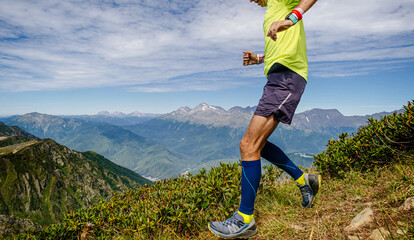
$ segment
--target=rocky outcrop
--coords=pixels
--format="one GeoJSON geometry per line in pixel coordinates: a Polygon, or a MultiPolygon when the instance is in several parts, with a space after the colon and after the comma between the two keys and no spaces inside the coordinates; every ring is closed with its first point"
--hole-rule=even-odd
{"type": "Polygon", "coordinates": [[[409,197],[411,198],[407,198],[403,204],[404,205],[401,205],[398,209],[398,211],[408,211],[414,209],[414,197],[409,197]]]}
{"type": "Polygon", "coordinates": [[[349,237],[348,235],[348,240],[360,240],[360,238],[359,237],[350,235],[349,237]]]}
{"type": "Polygon", "coordinates": [[[383,240],[387,239],[387,238],[390,234],[388,230],[387,230],[383,227],[382,227],[378,229],[375,229],[372,233],[369,238],[369,240],[383,240]]]}
{"type": "MultiPolygon", "coordinates": [[[[349,225],[344,228],[344,232],[349,240],[353,240],[362,239],[361,236],[357,236],[361,233],[366,231],[366,229],[372,229],[374,218],[374,213],[370,206],[361,212],[356,216],[353,219],[349,225]]],[[[384,227],[380,227],[375,229],[367,236],[369,240],[384,240],[391,236],[390,230],[384,227]]],[[[397,213],[400,214],[404,211],[410,211],[414,209],[414,197],[409,197],[411,198],[407,198],[401,206],[397,208],[397,213]]],[[[393,233],[401,236],[405,236],[407,230],[402,230],[401,226],[396,229],[390,229],[393,233]]]]}
{"type": "Polygon", "coordinates": [[[361,212],[355,217],[353,219],[350,224],[346,227],[345,227],[344,231],[349,233],[357,230],[369,224],[373,221],[373,211],[372,209],[368,207],[361,212]]]}

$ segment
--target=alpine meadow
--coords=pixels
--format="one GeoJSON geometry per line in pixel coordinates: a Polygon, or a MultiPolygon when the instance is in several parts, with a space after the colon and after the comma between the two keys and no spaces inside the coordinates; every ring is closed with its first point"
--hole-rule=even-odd
{"type": "MultiPolygon", "coordinates": [[[[367,239],[377,234],[387,239],[410,239],[414,237],[414,211],[413,207],[414,195],[414,115],[414,102],[410,102],[403,110],[376,119],[371,118],[353,134],[341,133],[336,138],[327,141],[327,150],[315,155],[315,167],[303,168],[305,172],[320,172],[323,176],[323,184],[314,207],[307,209],[300,208],[300,196],[291,180],[280,170],[272,166],[265,166],[259,189],[258,206],[256,217],[262,227],[255,239],[367,239]],[[356,227],[351,227],[356,216],[367,211],[371,212],[370,220],[356,227]],[[301,222],[295,221],[299,217],[301,222]]],[[[128,189],[118,184],[109,198],[91,202],[81,208],[77,204],[61,205],[60,212],[66,212],[59,222],[43,227],[35,224],[28,226],[24,232],[15,231],[3,232],[3,237],[11,239],[217,239],[205,228],[209,219],[219,219],[228,216],[228,209],[236,210],[240,199],[240,162],[222,163],[210,169],[202,169],[197,173],[188,173],[172,178],[157,181],[153,184],[140,183],[128,189]]],[[[1,158],[10,164],[42,141],[46,144],[59,165],[65,166],[72,157],[56,157],[55,149],[58,145],[50,140],[39,140],[24,132],[31,142],[22,147],[23,140],[14,140],[10,137],[2,137],[1,158]]],[[[34,209],[56,209],[49,200],[56,193],[45,187],[43,198],[50,206],[36,205],[34,209]]],[[[60,153],[67,152],[82,159],[82,155],[90,159],[103,158],[92,152],[79,153],[60,147],[60,153]]],[[[12,174],[19,176],[19,172],[8,167],[6,174],[2,174],[2,186],[4,186],[12,174]]],[[[80,160],[90,165],[84,168],[88,172],[98,172],[91,167],[97,163],[87,163],[86,160],[80,160]]],[[[26,214],[15,214],[10,207],[9,214],[14,214],[20,218],[31,218],[26,214]]],[[[108,191],[111,185],[115,187],[113,178],[104,177],[109,181],[108,191]]],[[[72,186],[68,196],[79,192],[72,186]]],[[[47,159],[47,152],[42,149],[43,155],[39,159],[47,159]]],[[[105,167],[112,174],[121,174],[113,169],[105,167]]],[[[2,190],[2,203],[6,192],[2,190]]],[[[16,132],[16,128],[6,127],[16,132]]],[[[130,184],[125,178],[124,183],[130,184]]],[[[7,214],[3,208],[3,214],[7,214]]]]}

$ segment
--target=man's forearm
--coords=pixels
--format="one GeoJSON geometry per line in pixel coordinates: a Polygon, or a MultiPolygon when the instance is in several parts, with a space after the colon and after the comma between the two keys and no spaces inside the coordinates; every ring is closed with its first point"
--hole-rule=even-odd
{"type": "Polygon", "coordinates": [[[291,13],[290,13],[286,16],[285,20],[290,20],[293,22],[293,26],[294,25],[299,21],[302,19],[304,13],[310,9],[316,2],[318,0],[300,0],[299,4],[297,5],[295,9],[293,9],[291,13]]]}
{"type": "Polygon", "coordinates": [[[296,8],[300,8],[305,12],[306,12],[318,1],[316,0],[300,0],[300,1],[296,8]]]}

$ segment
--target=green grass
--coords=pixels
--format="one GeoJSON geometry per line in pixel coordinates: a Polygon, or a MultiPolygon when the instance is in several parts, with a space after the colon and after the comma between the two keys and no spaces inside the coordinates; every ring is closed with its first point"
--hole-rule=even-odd
{"type": "MultiPolygon", "coordinates": [[[[374,229],[383,227],[391,232],[390,239],[414,239],[413,225],[414,211],[397,212],[398,207],[402,205],[406,198],[414,196],[414,165],[405,163],[375,169],[369,172],[348,172],[346,178],[334,178],[324,177],[320,191],[312,208],[306,209],[301,206],[301,195],[293,180],[287,178],[274,168],[267,167],[261,181],[256,202],[255,216],[260,231],[253,239],[348,239],[343,230],[359,212],[369,206],[373,209],[375,217],[374,222],[353,235],[366,240],[374,229]],[[405,236],[397,234],[398,230],[405,232],[405,236]]],[[[68,214],[62,224],[54,225],[40,232],[32,232],[39,239],[53,239],[60,235],[72,240],[84,234],[100,239],[217,239],[207,228],[208,221],[226,219],[236,210],[239,202],[239,168],[234,164],[224,165],[213,169],[211,173],[203,172],[186,178],[182,177],[156,183],[154,186],[137,189],[118,194],[109,201],[104,201],[88,209],[78,210],[68,214]],[[85,223],[94,224],[94,229],[87,231],[85,223]]],[[[304,169],[308,172],[314,172],[316,169],[304,169]]]]}
{"type": "MultiPolygon", "coordinates": [[[[414,210],[398,212],[398,207],[402,205],[405,199],[414,196],[414,164],[398,164],[388,167],[379,168],[369,173],[349,172],[348,177],[343,179],[329,178],[323,178],[322,187],[319,192],[312,208],[308,209],[301,208],[301,194],[291,179],[278,184],[268,185],[259,192],[256,202],[256,219],[259,229],[259,233],[253,239],[283,240],[288,239],[347,239],[348,235],[358,236],[362,239],[368,239],[373,230],[383,226],[391,232],[390,239],[414,239],[414,233],[413,228],[414,210]],[[368,206],[373,209],[375,218],[373,223],[365,227],[359,232],[351,234],[346,234],[342,231],[352,220],[356,215],[368,206]],[[406,232],[405,236],[396,233],[399,229],[406,232]]],[[[212,234],[205,230],[196,239],[218,239],[212,234]]]]}
{"type": "Polygon", "coordinates": [[[122,193],[115,194],[110,201],[103,201],[87,209],[76,210],[67,215],[61,224],[57,224],[32,233],[40,239],[53,239],[63,237],[72,240],[81,234],[86,222],[95,225],[94,236],[99,239],[106,239],[116,237],[134,238],[138,236],[148,239],[160,234],[164,236],[165,232],[182,237],[187,236],[195,236],[204,229],[209,220],[216,217],[229,217],[235,210],[239,201],[240,191],[238,187],[240,180],[240,169],[237,162],[232,164],[223,164],[219,167],[214,167],[207,173],[205,169],[196,175],[183,176],[158,182],[152,186],[132,189],[122,193]]]}

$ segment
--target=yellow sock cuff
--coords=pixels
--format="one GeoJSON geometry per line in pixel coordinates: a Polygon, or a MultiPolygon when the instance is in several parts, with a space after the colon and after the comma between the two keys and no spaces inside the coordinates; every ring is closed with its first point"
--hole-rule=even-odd
{"type": "Polygon", "coordinates": [[[296,183],[297,183],[302,186],[306,184],[305,177],[304,179],[305,174],[302,174],[301,178],[300,176],[296,181],[295,179],[296,183]]]}
{"type": "Polygon", "coordinates": [[[254,214],[250,215],[245,214],[239,211],[237,212],[243,217],[244,223],[248,224],[253,220],[254,216],[254,214]]]}

